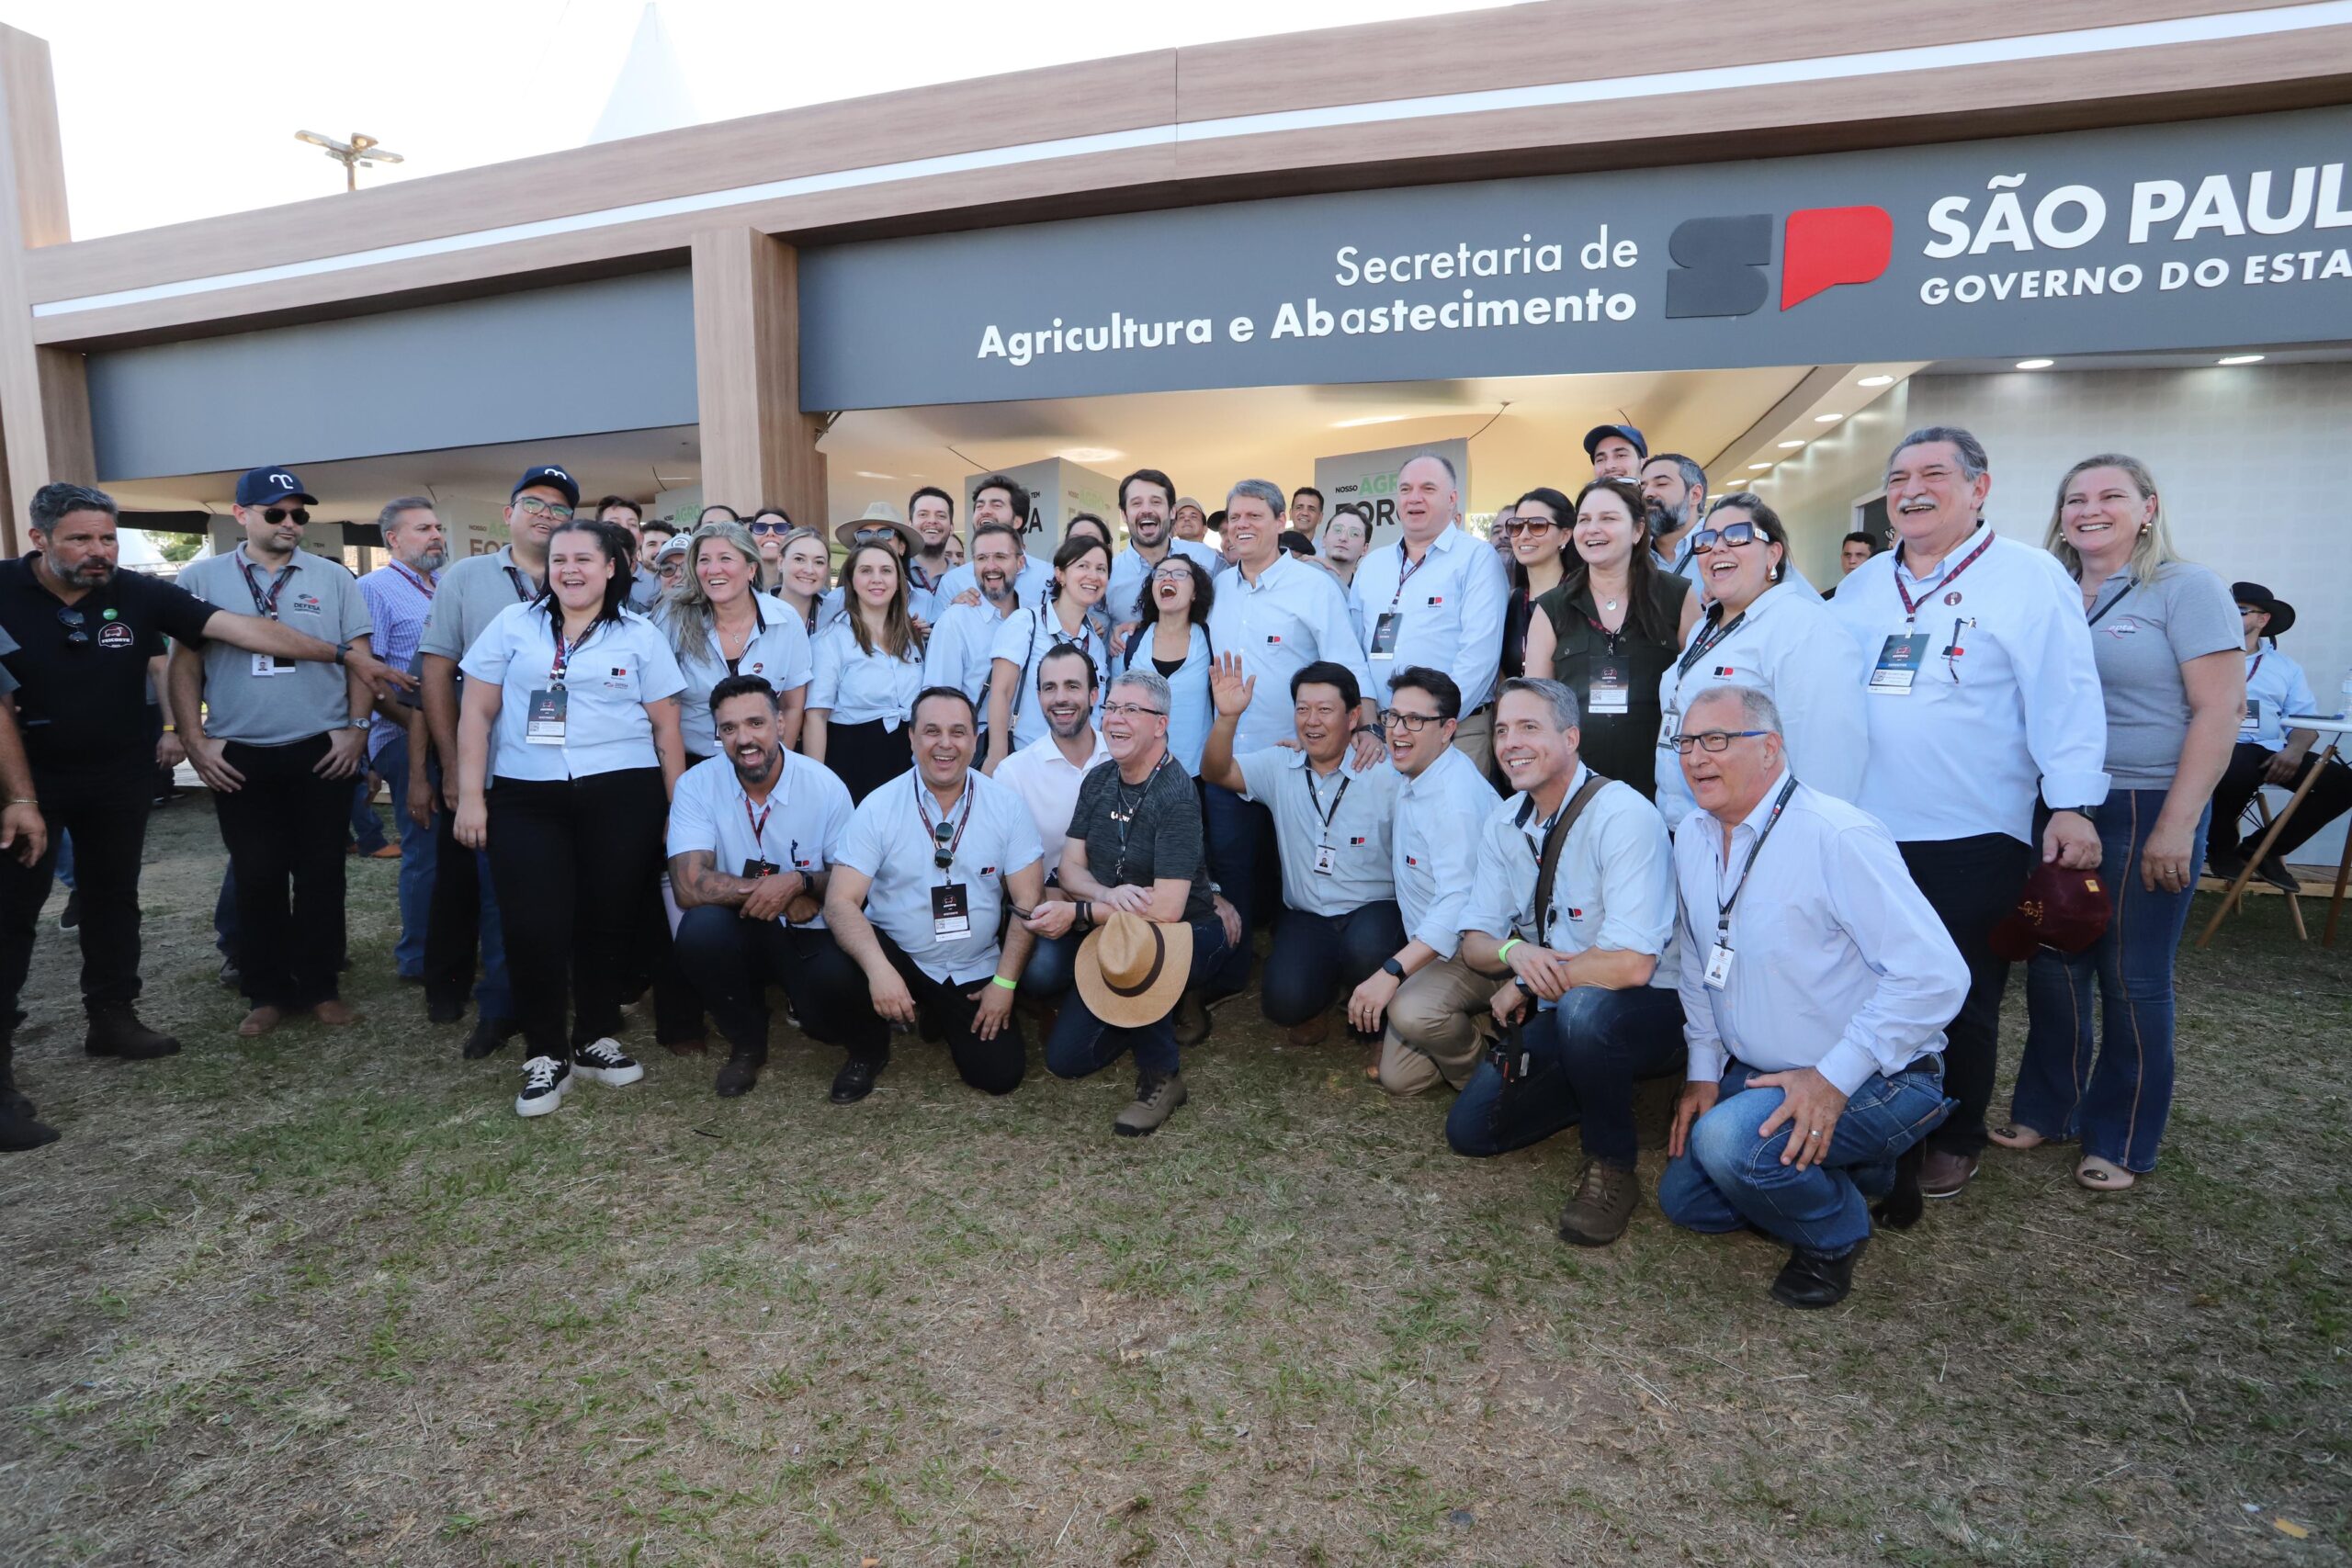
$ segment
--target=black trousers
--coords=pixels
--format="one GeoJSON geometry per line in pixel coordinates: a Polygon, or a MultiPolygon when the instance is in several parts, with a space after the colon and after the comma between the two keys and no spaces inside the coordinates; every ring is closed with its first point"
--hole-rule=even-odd
{"type": "Polygon", "coordinates": [[[243,993],[252,1004],[299,1011],[336,997],[345,939],[345,852],[353,781],[324,778],[312,770],[329,753],[329,736],[322,735],[285,745],[255,746],[229,740],[223,759],[244,777],[238,790],[215,795],[216,814],[234,877],[235,946],[243,993]]]}
{"type": "Polygon", "coordinates": [[[1959,1103],[1951,1115],[1923,1141],[1928,1148],[1973,1156],[1987,1145],[1986,1116],[1996,1077],[1999,1007],[2010,964],[1992,953],[1988,940],[1991,930],[2014,908],[2038,852],[2034,846],[1996,832],[1953,840],[1903,842],[1897,846],[1913,879],[1944,925],[1968,967],[1971,982],[1959,1013],[1948,1026],[1944,1056],[1945,1093],[1959,1103]]]}
{"type": "Polygon", "coordinates": [[[483,891],[479,856],[457,840],[454,830],[455,814],[444,806],[442,773],[436,758],[428,763],[428,781],[434,793],[435,849],[434,879],[429,897],[423,968],[427,1006],[462,1009],[475,983],[477,953],[484,936],[481,915],[483,891]]]}
{"type": "MultiPolygon", "coordinates": [[[[876,927],[875,934],[884,953],[903,980],[918,1007],[927,1011],[944,1033],[960,1077],[967,1085],[997,1096],[1017,1089],[1026,1072],[1025,1042],[1017,1015],[1010,1015],[994,1041],[980,1040],[973,1029],[978,1003],[969,996],[990,983],[989,972],[967,981],[936,981],[927,976],[894,941],[876,927]]],[[[862,970],[851,965],[851,983],[855,988],[837,1004],[842,1010],[860,1010],[871,1013],[871,996],[862,970]]]]}
{"type": "MultiPolygon", "coordinates": [[[[2260,830],[2243,831],[2240,818],[2265,780],[2265,770],[2275,751],[2250,741],[2235,746],[2230,763],[2213,794],[2208,852],[2249,852],[2260,840],[2260,830]]],[[[2329,761],[2272,849],[2281,862],[2352,806],[2352,770],[2339,757],[2329,761]]],[[[2289,787],[2300,784],[2302,775],[2299,773],[2289,787]]]]}
{"type": "Polygon", "coordinates": [[[853,1055],[877,1053],[888,1046],[888,1025],[870,1007],[863,974],[826,930],[787,927],[778,920],[747,920],[730,908],[706,905],[686,910],[672,944],[678,964],[700,995],[731,1049],[764,1062],[768,1055],[770,1015],[764,998],[770,983],[783,986],[804,1032],[821,1043],[847,1047],[853,1055]]]}
{"type": "Polygon", "coordinates": [[[1332,917],[1285,908],[1277,920],[1261,984],[1261,1011],[1271,1022],[1288,1027],[1306,1023],[1343,998],[1406,944],[1399,904],[1388,898],[1332,917]]]}
{"type": "Polygon", "coordinates": [[[61,834],[71,832],[75,847],[75,879],[81,897],[81,985],[85,1009],[129,1003],[140,993],[141,919],[139,876],[153,783],[153,769],[144,762],[111,770],[35,773],[35,784],[49,834],[44,858],[29,868],[8,855],[0,855],[0,1030],[11,1030],[24,1016],[17,1010],[44,905],[51,890],[61,834]]]}
{"type": "Polygon", "coordinates": [[[620,1032],[619,999],[647,886],[657,876],[667,805],[659,768],[616,771],[567,781],[525,781],[499,776],[488,793],[488,856],[497,897],[514,1006],[530,1056],[568,1060],[573,1046],[620,1032]]]}

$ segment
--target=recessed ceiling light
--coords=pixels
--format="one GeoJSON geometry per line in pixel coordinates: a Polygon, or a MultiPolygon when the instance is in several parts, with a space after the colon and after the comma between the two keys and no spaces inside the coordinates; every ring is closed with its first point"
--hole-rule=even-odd
{"type": "Polygon", "coordinates": [[[2218,364],[2223,366],[2242,366],[2262,362],[2266,356],[2260,354],[2245,354],[2224,356],[2218,360],[2218,364]]]}
{"type": "Polygon", "coordinates": [[[1098,446],[1078,446],[1062,449],[1057,455],[1067,460],[1082,463],[1108,461],[1123,456],[1121,450],[1098,446]]]}
{"type": "Polygon", "coordinates": [[[2024,371],[2039,370],[2051,367],[2055,362],[2049,358],[2029,358],[2016,363],[2016,368],[2024,371]]]}
{"type": "Polygon", "coordinates": [[[1835,412],[1815,415],[1815,422],[1823,424],[1836,423],[1845,416],[1835,412]]]}
{"type": "Polygon", "coordinates": [[[1859,387],[1876,388],[1891,385],[1894,379],[1894,376],[1883,374],[1861,378],[1856,383],[1859,387]]]}
{"type": "Polygon", "coordinates": [[[1757,462],[1747,466],[1750,471],[1761,471],[1770,469],[1774,465],[1770,462],[1757,462]]]}
{"type": "Polygon", "coordinates": [[[1805,442],[1802,440],[1793,439],[1777,443],[1780,448],[1785,450],[1792,450],[1799,449],[1805,446],[1805,442]]]}
{"type": "Polygon", "coordinates": [[[880,480],[886,480],[893,479],[894,475],[865,470],[854,470],[856,477],[880,480]]]}
{"type": "Polygon", "coordinates": [[[1365,416],[1335,422],[1330,428],[1344,429],[1401,422],[1413,416],[1402,414],[1379,416],[1365,416]]]}

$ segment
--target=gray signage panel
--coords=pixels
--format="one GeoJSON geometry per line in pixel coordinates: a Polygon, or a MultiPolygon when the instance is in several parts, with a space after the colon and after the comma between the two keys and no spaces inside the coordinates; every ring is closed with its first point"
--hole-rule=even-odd
{"type": "Polygon", "coordinates": [[[87,363],[98,479],[103,481],[243,469],[263,460],[293,464],[691,423],[697,418],[691,276],[683,268],[347,319],[93,354],[87,363]]]}
{"type": "Polygon", "coordinates": [[[2352,109],[2333,108],[2160,126],[1692,167],[1499,181],[1230,204],[817,248],[801,257],[802,403],[810,411],[1226,387],[2209,347],[2352,338],[2352,109]]]}

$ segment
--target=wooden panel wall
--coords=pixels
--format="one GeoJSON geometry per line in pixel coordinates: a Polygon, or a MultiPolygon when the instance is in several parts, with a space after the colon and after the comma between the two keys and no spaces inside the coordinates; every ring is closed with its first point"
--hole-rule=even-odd
{"type": "Polygon", "coordinates": [[[798,410],[797,254],[791,246],[754,229],[738,226],[697,231],[691,243],[703,491],[707,502],[724,502],[747,515],[759,504],[778,503],[796,520],[823,527],[827,519],[824,457],[817,449],[818,426],[798,410]]]}

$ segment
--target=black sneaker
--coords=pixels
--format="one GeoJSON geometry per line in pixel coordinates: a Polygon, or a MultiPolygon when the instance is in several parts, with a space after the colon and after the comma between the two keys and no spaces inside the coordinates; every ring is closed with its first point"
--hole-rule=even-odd
{"type": "Polygon", "coordinates": [[[2207,868],[2210,874],[2225,884],[2234,882],[2237,876],[2246,869],[2247,862],[2244,854],[2233,850],[2208,849],[2207,868]]]}
{"type": "Polygon", "coordinates": [[[573,1048],[571,1066],[577,1076],[607,1087],[622,1087],[640,1081],[645,1076],[642,1066],[624,1053],[613,1038],[602,1037],[587,1044],[573,1048]]]}
{"type": "Polygon", "coordinates": [[[524,1065],[525,1084],[515,1101],[516,1113],[526,1118],[544,1115],[560,1109],[571,1080],[570,1065],[547,1056],[534,1056],[524,1065]]]}
{"type": "Polygon", "coordinates": [[[756,1084],[759,1074],[764,1064],[763,1059],[745,1052],[734,1052],[718,1071],[715,1079],[715,1092],[718,1098],[737,1098],[750,1091],[756,1084]]]}
{"type": "Polygon", "coordinates": [[[2279,857],[2275,852],[2256,864],[2256,877],[2286,893],[2300,894],[2301,886],[2299,881],[2287,868],[2279,857]]]}
{"type": "Polygon", "coordinates": [[[464,1060],[482,1059],[500,1051],[519,1027],[514,1021],[503,1019],[483,1019],[479,1021],[464,1044],[462,1054],[464,1060]]]}
{"type": "Polygon", "coordinates": [[[81,920],[80,897],[78,888],[70,889],[58,920],[60,931],[72,931],[79,927],[81,920]]]}

